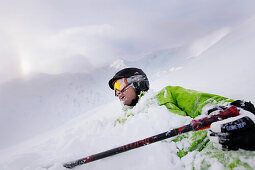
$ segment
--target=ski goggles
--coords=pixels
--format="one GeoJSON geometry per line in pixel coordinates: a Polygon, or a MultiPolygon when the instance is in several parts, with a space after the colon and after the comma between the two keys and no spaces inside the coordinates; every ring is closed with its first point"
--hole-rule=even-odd
{"type": "Polygon", "coordinates": [[[145,76],[141,75],[134,75],[136,76],[132,76],[128,78],[125,78],[119,79],[114,82],[114,86],[115,94],[116,96],[116,91],[123,92],[129,88],[132,83],[142,81],[140,80],[145,80],[145,76]]]}
{"type": "Polygon", "coordinates": [[[129,87],[133,85],[131,84],[127,86],[123,89],[121,90],[123,91],[115,90],[115,96],[118,97],[119,96],[127,90],[128,90],[129,87]]]}
{"type": "Polygon", "coordinates": [[[114,82],[114,90],[122,91],[124,89],[129,85],[127,78],[124,78],[120,79],[114,82]]]}

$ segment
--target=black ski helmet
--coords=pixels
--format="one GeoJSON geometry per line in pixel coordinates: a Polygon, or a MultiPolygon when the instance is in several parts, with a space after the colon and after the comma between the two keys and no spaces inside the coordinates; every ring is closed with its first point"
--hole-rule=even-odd
{"type": "Polygon", "coordinates": [[[141,91],[148,91],[149,89],[149,83],[148,79],[146,75],[141,69],[135,68],[125,68],[116,73],[112,79],[111,78],[108,84],[113,91],[114,89],[113,83],[117,80],[123,78],[128,78],[133,76],[140,75],[144,76],[144,78],[139,80],[140,81],[133,82],[134,87],[137,94],[138,95],[139,95],[141,91]]]}

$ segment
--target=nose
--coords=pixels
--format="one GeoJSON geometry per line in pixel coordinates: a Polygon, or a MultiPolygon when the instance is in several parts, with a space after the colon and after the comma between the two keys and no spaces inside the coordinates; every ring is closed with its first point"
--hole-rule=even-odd
{"type": "Polygon", "coordinates": [[[119,99],[123,98],[125,96],[124,93],[120,92],[117,94],[119,99]]]}

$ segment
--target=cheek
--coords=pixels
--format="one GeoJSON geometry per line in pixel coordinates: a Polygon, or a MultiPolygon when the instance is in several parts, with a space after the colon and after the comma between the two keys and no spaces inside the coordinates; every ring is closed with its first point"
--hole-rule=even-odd
{"type": "Polygon", "coordinates": [[[130,89],[130,90],[126,95],[125,93],[126,97],[129,97],[127,98],[134,100],[132,99],[136,98],[136,93],[132,90],[134,89],[130,89]]]}

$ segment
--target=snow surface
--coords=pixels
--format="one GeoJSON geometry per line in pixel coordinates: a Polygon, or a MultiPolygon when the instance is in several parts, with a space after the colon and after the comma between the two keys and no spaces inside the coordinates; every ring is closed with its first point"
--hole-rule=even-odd
{"type": "MultiPolygon", "coordinates": [[[[251,100],[255,104],[254,54],[255,34],[255,19],[251,18],[241,25],[219,35],[214,32],[206,37],[201,37],[201,41],[207,44],[197,48],[199,40],[187,46],[176,49],[169,49],[149,54],[138,61],[129,62],[119,60],[110,67],[102,69],[92,75],[73,75],[66,74],[53,76],[49,75],[41,75],[25,80],[17,80],[1,85],[0,98],[1,102],[1,138],[6,139],[5,146],[12,142],[12,146],[0,149],[0,170],[64,170],[62,163],[84,157],[148,137],[191,122],[191,118],[177,115],[170,113],[165,107],[156,105],[147,106],[150,102],[149,98],[155,95],[157,91],[168,85],[178,85],[188,88],[206,92],[218,94],[235,99],[251,100]],[[114,125],[115,120],[124,113],[118,100],[107,86],[107,80],[119,69],[125,66],[135,66],[143,68],[151,81],[151,89],[131,112],[136,115],[129,117],[125,124],[114,125]],[[9,128],[8,132],[13,133],[11,138],[3,132],[9,128]],[[92,79],[99,74],[97,80],[92,79]],[[23,135],[28,136],[22,139],[23,135]],[[45,128],[40,127],[45,124],[45,128]],[[21,136],[17,139],[16,135],[21,136]],[[35,129],[34,133],[31,129],[35,129]]],[[[145,170],[191,169],[196,153],[190,153],[181,160],[176,155],[176,144],[167,140],[143,147],[81,166],[75,169],[105,170],[134,169],[145,170]]],[[[211,169],[224,169],[216,160],[212,165],[211,169]]],[[[194,161],[199,162],[199,157],[194,161]]]]}

